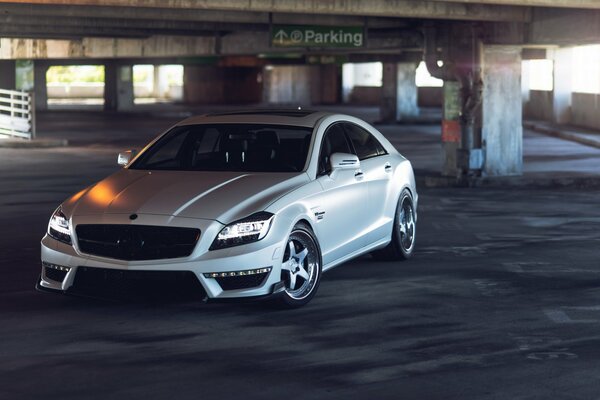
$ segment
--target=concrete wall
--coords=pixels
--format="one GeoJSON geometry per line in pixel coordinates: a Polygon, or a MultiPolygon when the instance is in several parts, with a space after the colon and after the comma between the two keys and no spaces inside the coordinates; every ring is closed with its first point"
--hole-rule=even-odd
{"type": "Polygon", "coordinates": [[[483,79],[484,85],[482,111],[482,137],[485,157],[484,174],[491,176],[521,175],[522,171],[522,112],[521,71],[521,49],[517,46],[485,46],[483,53],[483,79]]]}
{"type": "MultiPolygon", "coordinates": [[[[358,105],[379,105],[381,101],[381,96],[382,88],[380,87],[354,86],[350,92],[348,103],[358,105]]],[[[443,101],[443,87],[417,87],[417,103],[419,107],[434,108],[441,108],[443,101]]]]}
{"type": "Polygon", "coordinates": [[[262,98],[262,91],[263,83],[261,77],[261,69],[256,67],[220,67],[212,65],[187,65],[184,69],[184,102],[191,104],[248,104],[259,103],[262,98]]]}
{"type": "Polygon", "coordinates": [[[553,91],[547,91],[531,90],[529,93],[529,99],[523,102],[523,114],[524,118],[528,119],[552,121],[553,117],[553,91]]]}
{"type": "Polygon", "coordinates": [[[600,129],[600,94],[577,93],[573,93],[572,98],[571,123],[574,125],[596,129],[600,129]]]}
{"type": "Polygon", "coordinates": [[[418,95],[417,99],[419,107],[426,107],[430,108],[437,107],[441,108],[443,103],[443,87],[418,87],[418,95]]]}
{"type": "Polygon", "coordinates": [[[309,105],[312,103],[311,84],[311,69],[316,67],[304,66],[275,66],[264,71],[264,91],[263,100],[268,103],[300,105],[309,105]]]}
{"type": "Polygon", "coordinates": [[[348,103],[356,105],[379,105],[381,101],[382,91],[382,87],[364,86],[354,86],[350,91],[348,98],[348,103]]]}

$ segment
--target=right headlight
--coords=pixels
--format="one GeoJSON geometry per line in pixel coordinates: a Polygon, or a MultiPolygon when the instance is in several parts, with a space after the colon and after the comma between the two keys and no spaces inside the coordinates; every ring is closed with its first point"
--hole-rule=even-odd
{"type": "Polygon", "coordinates": [[[69,221],[61,210],[60,206],[53,214],[49,222],[48,229],[48,234],[53,238],[64,243],[68,244],[72,244],[70,233],[70,226],[69,221]]]}
{"type": "Polygon", "coordinates": [[[210,250],[214,250],[241,245],[258,241],[266,236],[270,228],[274,214],[266,212],[259,212],[248,217],[230,224],[223,228],[217,236],[210,247],[210,250]]]}

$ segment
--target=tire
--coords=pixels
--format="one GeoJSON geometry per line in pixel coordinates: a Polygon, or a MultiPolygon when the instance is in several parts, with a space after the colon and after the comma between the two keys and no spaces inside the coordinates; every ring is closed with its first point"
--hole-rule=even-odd
{"type": "Polygon", "coordinates": [[[413,200],[409,191],[405,188],[401,193],[397,204],[392,232],[391,242],[385,248],[376,251],[372,253],[373,257],[379,260],[386,261],[403,261],[411,258],[414,251],[416,235],[416,215],[413,200]]]}
{"type": "Polygon", "coordinates": [[[314,296],[319,286],[322,272],[322,260],[320,247],[316,238],[311,228],[306,223],[298,223],[292,230],[288,238],[287,244],[282,261],[281,279],[285,282],[285,290],[276,300],[276,305],[285,308],[298,308],[308,303],[314,296]]]}

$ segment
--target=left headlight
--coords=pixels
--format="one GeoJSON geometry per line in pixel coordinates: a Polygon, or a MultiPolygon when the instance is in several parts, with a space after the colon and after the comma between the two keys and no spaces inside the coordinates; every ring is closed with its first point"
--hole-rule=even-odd
{"type": "Polygon", "coordinates": [[[259,212],[241,220],[231,223],[221,230],[210,247],[210,250],[214,250],[241,245],[261,240],[266,236],[270,228],[274,214],[266,212],[259,212]]]}
{"type": "Polygon", "coordinates": [[[48,227],[48,234],[53,238],[64,243],[68,244],[72,244],[70,233],[69,221],[59,207],[54,213],[51,218],[48,227]]]}

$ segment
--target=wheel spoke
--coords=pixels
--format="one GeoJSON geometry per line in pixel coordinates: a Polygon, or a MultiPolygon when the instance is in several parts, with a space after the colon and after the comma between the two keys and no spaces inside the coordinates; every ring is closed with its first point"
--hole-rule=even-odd
{"type": "Polygon", "coordinates": [[[302,266],[300,266],[300,268],[297,273],[297,275],[298,275],[304,279],[304,280],[308,280],[309,279],[309,275],[306,269],[302,266]]]}
{"type": "Polygon", "coordinates": [[[290,290],[294,290],[296,286],[296,274],[294,272],[290,272],[290,290]]]}
{"type": "Polygon", "coordinates": [[[297,254],[298,262],[302,266],[305,259],[308,254],[308,249],[306,248],[304,248],[301,252],[297,254]]]}
{"type": "Polygon", "coordinates": [[[294,244],[292,240],[290,240],[288,244],[290,255],[289,253],[289,258],[290,260],[297,255],[296,252],[294,244]]]}
{"type": "Polygon", "coordinates": [[[400,225],[400,231],[402,235],[406,235],[407,229],[405,224],[401,222],[400,225]]]}
{"type": "Polygon", "coordinates": [[[288,261],[283,262],[281,267],[283,271],[284,270],[285,270],[291,273],[293,271],[291,263],[289,259],[288,261]]]}

